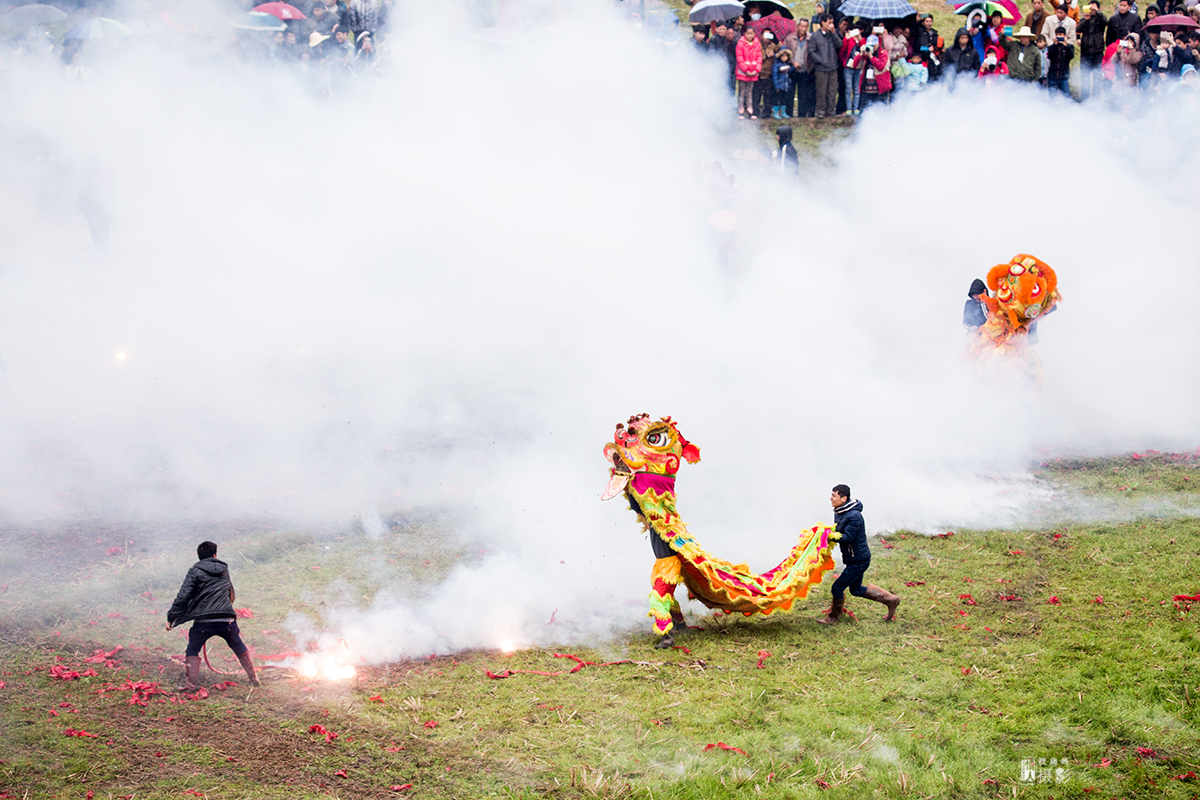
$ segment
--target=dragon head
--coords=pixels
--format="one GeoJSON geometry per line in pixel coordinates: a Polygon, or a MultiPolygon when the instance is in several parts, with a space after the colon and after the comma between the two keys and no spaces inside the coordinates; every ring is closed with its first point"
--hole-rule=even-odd
{"type": "Polygon", "coordinates": [[[995,293],[995,303],[1018,324],[1023,326],[1048,312],[1060,299],[1057,290],[1057,279],[1054,270],[1037,258],[1026,254],[1017,254],[1009,263],[995,266],[988,273],[987,284],[995,293]]]}
{"type": "Polygon", "coordinates": [[[611,463],[609,484],[602,498],[606,500],[622,492],[633,474],[641,472],[658,475],[673,476],[678,470],[682,459],[694,464],[700,460],[699,448],[685,439],[669,416],[656,421],[651,420],[647,413],[630,417],[626,423],[618,423],[612,441],[604,446],[603,451],[606,460],[611,463]]]}

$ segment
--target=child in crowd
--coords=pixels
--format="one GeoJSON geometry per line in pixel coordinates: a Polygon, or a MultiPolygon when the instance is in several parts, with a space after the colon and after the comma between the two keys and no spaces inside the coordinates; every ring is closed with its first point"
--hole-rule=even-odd
{"type": "Polygon", "coordinates": [[[792,51],[784,47],[777,55],[771,72],[771,81],[774,91],[772,99],[772,118],[777,119],[786,119],[791,117],[790,101],[792,90],[792,51]]]}
{"type": "Polygon", "coordinates": [[[1036,45],[1039,51],[1041,66],[1040,74],[1038,80],[1039,85],[1045,88],[1047,85],[1047,77],[1049,64],[1047,50],[1047,41],[1045,35],[1039,33],[1035,40],[1036,45]]]}
{"type": "Polygon", "coordinates": [[[918,92],[926,88],[929,78],[929,71],[928,66],[924,61],[923,53],[913,53],[905,66],[905,76],[902,86],[906,91],[918,92]]]}
{"type": "Polygon", "coordinates": [[[761,33],[763,57],[758,78],[753,89],[753,106],[755,113],[764,118],[768,115],[768,109],[773,103],[774,90],[772,80],[775,57],[779,47],[778,43],[772,31],[768,29],[761,33]]]}
{"type": "Polygon", "coordinates": [[[857,115],[860,110],[861,94],[860,90],[861,84],[862,67],[859,62],[859,54],[863,46],[863,41],[861,33],[858,29],[852,29],[847,32],[842,45],[839,56],[843,69],[846,108],[845,115],[850,116],[857,115]]]}

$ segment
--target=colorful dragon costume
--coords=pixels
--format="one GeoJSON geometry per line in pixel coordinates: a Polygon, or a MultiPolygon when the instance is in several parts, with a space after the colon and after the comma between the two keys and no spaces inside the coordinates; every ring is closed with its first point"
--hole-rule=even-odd
{"type": "Polygon", "coordinates": [[[986,283],[995,296],[982,299],[988,310],[988,319],[968,342],[968,352],[974,358],[981,361],[1000,359],[1017,366],[1034,384],[1040,384],[1041,364],[1038,354],[1028,347],[1030,330],[1037,320],[1054,310],[1061,299],[1057,289],[1057,275],[1046,263],[1029,254],[1018,254],[1007,264],[996,265],[988,273],[986,283]]]}
{"type": "Polygon", "coordinates": [[[798,543],[778,566],[761,574],[752,573],[746,564],[733,564],[710,555],[691,536],[676,509],[675,478],[682,461],[695,463],[701,460],[698,447],[685,439],[669,416],[655,422],[644,413],[617,425],[613,441],[603,447],[604,456],[610,464],[610,478],[603,501],[624,493],[642,525],[652,538],[656,559],[653,570],[649,612],[662,647],[672,645],[671,629],[683,624],[683,614],[673,592],[679,583],[687,585],[689,597],[726,613],[769,614],[778,609],[789,610],[795,600],[805,598],[811,586],[821,582],[824,573],[835,566],[829,551],[839,536],[829,525],[818,524],[801,532],[798,543]]]}

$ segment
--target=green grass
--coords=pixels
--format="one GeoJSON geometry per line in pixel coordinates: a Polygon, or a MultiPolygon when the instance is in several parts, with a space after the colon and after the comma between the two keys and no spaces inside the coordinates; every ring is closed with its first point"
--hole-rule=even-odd
{"type": "MultiPolygon", "coordinates": [[[[97,691],[129,679],[174,684],[180,668],[166,656],[183,643],[161,629],[162,612],[190,558],[159,542],[109,555],[110,542],[95,531],[22,532],[43,557],[0,565],[0,734],[0,791],[11,797],[181,797],[186,789],[209,797],[672,798],[1050,797],[1192,798],[1200,786],[1174,777],[1200,770],[1196,709],[1200,614],[1172,596],[1200,592],[1190,560],[1200,552],[1200,520],[1177,517],[1026,531],[960,531],[945,539],[898,531],[878,544],[870,579],[904,596],[897,623],[882,623],[882,606],[850,598],[858,620],[830,628],[815,623],[826,603],[824,591],[791,614],[753,619],[703,616],[673,651],[655,651],[651,635],[637,630],[615,641],[563,649],[595,664],[552,677],[515,671],[562,671],[576,664],[549,651],[479,652],[371,667],[348,685],[306,681],[280,670],[266,671],[263,689],[238,686],[198,702],[153,694],[146,706],[130,704],[130,690],[97,691]],[[101,675],[65,681],[49,676],[51,665],[79,665],[94,649],[124,644],[116,667],[95,666],[101,675]],[[1022,783],[1021,760],[1067,759],[1065,782],[1022,783]],[[97,734],[95,739],[63,736],[67,726],[97,734]],[[309,729],[313,724],[338,733],[331,742],[309,729]],[[38,614],[51,587],[58,600],[38,614]],[[486,671],[516,673],[505,679],[488,679],[486,671]]],[[[479,546],[451,536],[452,521],[393,531],[372,543],[355,530],[315,533],[230,526],[220,533],[244,603],[255,610],[242,629],[259,653],[294,646],[278,629],[299,596],[303,610],[318,620],[330,601],[364,603],[379,586],[398,581],[416,591],[442,578],[457,561],[479,557],[479,546]]],[[[1120,499],[1134,482],[1146,496],[1188,496],[1193,468],[1190,458],[1141,453],[1139,458],[1047,462],[1040,473],[1087,496],[1120,499]]]]}

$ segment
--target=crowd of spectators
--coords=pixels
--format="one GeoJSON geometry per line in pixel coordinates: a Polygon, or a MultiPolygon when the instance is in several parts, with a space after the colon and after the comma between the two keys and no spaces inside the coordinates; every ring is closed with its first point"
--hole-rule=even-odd
{"type": "Polygon", "coordinates": [[[874,103],[890,103],[897,94],[920,91],[932,82],[969,80],[990,84],[1014,80],[1082,101],[1101,95],[1118,98],[1139,91],[1153,97],[1166,94],[1195,98],[1200,85],[1200,28],[1200,7],[1195,0],[1171,0],[1173,7],[1148,6],[1142,18],[1127,0],[1120,0],[1110,18],[1103,13],[1101,0],[1091,0],[1080,8],[1068,0],[1031,0],[1031,10],[1021,21],[1006,20],[1001,12],[970,14],[949,42],[944,41],[928,13],[902,19],[876,20],[846,16],[820,2],[812,19],[770,20],[772,4],[747,3],[744,16],[692,27],[694,48],[725,63],[740,119],[855,116],[874,103]],[[1168,25],[1154,20],[1168,12],[1185,18],[1168,25]],[[1072,74],[1078,74],[1077,91],[1072,92],[1072,74]]]}
{"type": "Polygon", "coordinates": [[[0,50],[0,72],[9,66],[60,60],[70,80],[89,81],[94,66],[122,56],[136,57],[153,41],[164,37],[174,43],[191,42],[198,52],[216,44],[240,59],[297,72],[310,79],[312,88],[319,93],[336,94],[359,77],[379,75],[385,71],[390,53],[387,31],[392,0],[297,0],[289,5],[299,10],[303,17],[279,19],[261,14],[247,16],[249,5],[229,12],[233,19],[224,38],[207,36],[181,12],[152,15],[158,29],[149,28],[143,20],[134,35],[111,39],[86,41],[68,36],[60,38],[40,29],[11,37],[0,50]]]}

